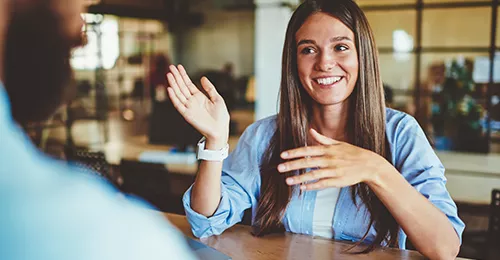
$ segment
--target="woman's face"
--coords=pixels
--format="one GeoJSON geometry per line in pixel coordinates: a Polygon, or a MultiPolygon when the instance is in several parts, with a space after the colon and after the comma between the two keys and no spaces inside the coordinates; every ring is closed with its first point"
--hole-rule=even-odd
{"type": "Polygon", "coordinates": [[[358,76],[358,57],[355,45],[354,33],[345,25],[339,20],[325,13],[320,12],[310,16],[296,33],[297,55],[297,60],[298,74],[302,85],[311,97],[318,103],[322,105],[334,105],[344,102],[351,94],[355,86],[358,76]]]}

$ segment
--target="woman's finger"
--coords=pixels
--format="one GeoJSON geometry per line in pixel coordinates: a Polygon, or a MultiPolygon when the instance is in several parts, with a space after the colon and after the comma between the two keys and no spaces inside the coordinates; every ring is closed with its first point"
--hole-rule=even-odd
{"type": "Polygon", "coordinates": [[[305,173],[301,175],[290,177],[286,179],[286,183],[289,185],[293,185],[300,184],[311,181],[318,180],[325,178],[330,178],[337,177],[337,175],[335,169],[318,169],[320,170],[316,170],[305,173]]]}
{"type": "Polygon", "coordinates": [[[304,157],[311,156],[322,156],[326,154],[327,152],[327,147],[323,146],[309,146],[305,147],[302,147],[289,150],[281,153],[281,158],[286,159],[291,159],[304,157]]]}
{"type": "Polygon", "coordinates": [[[298,159],[280,164],[277,168],[278,168],[278,171],[282,173],[296,170],[312,168],[324,168],[328,166],[331,159],[323,157],[308,157],[310,158],[306,158],[298,159]]]}
{"type": "Polygon", "coordinates": [[[175,95],[182,104],[185,105],[187,104],[187,99],[183,93],[181,91],[172,73],[169,72],[167,75],[167,79],[170,87],[173,91],[175,95]]]}
{"type": "Polygon", "coordinates": [[[178,110],[181,115],[185,115],[184,114],[187,108],[186,107],[179,99],[177,95],[174,91],[172,87],[168,87],[167,90],[168,93],[174,107],[178,110]]]}
{"type": "Polygon", "coordinates": [[[177,68],[177,67],[174,66],[172,64],[169,68],[174,77],[178,87],[188,101],[191,96],[191,94],[185,82],[177,68]]]}
{"type": "Polygon", "coordinates": [[[301,185],[300,188],[302,190],[319,190],[327,188],[340,188],[345,187],[351,185],[344,183],[344,181],[340,179],[342,178],[327,178],[323,179],[318,181],[318,182],[306,184],[301,185]]]}
{"type": "Polygon", "coordinates": [[[182,65],[178,65],[178,69],[182,78],[187,86],[188,89],[192,95],[193,95],[199,92],[198,88],[193,84],[190,78],[185,69],[182,65]]]}

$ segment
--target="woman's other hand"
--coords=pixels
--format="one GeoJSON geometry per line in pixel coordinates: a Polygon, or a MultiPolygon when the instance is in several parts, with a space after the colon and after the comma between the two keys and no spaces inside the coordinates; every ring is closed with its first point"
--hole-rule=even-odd
{"type": "Polygon", "coordinates": [[[300,185],[301,190],[316,190],[331,187],[342,187],[351,186],[363,182],[370,183],[375,182],[379,173],[385,172],[393,166],[381,156],[371,151],[343,142],[337,141],[322,135],[313,129],[311,129],[310,134],[319,145],[298,148],[286,151],[281,154],[282,159],[291,160],[278,165],[278,171],[282,173],[303,169],[312,169],[312,171],[299,175],[287,178],[286,181],[288,185],[300,185]]]}

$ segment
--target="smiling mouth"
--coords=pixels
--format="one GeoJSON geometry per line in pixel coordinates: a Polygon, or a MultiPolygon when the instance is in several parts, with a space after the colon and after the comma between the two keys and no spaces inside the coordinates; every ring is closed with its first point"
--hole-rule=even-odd
{"type": "Polygon", "coordinates": [[[318,84],[322,86],[327,86],[334,85],[334,84],[339,82],[344,77],[340,77],[336,76],[337,77],[332,77],[318,78],[313,80],[318,84]]]}

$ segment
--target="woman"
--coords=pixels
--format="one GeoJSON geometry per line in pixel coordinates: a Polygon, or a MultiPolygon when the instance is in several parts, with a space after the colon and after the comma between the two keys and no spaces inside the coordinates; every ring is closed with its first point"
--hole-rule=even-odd
{"type": "MultiPolygon", "coordinates": [[[[444,169],[415,119],[408,115],[384,107],[383,88],[379,71],[377,53],[373,35],[366,18],[357,5],[351,0],[319,0],[303,2],[294,13],[288,26],[284,48],[279,115],[261,120],[248,127],[232,154],[222,164],[220,155],[211,161],[203,160],[194,184],[184,196],[185,209],[194,234],[199,237],[216,235],[240,221],[245,209],[252,208],[254,235],[286,231],[370,244],[365,251],[370,251],[377,245],[405,247],[407,236],[419,252],[432,259],[452,259],[458,254],[464,223],[458,218],[456,207],[445,187],[444,169]]],[[[206,78],[202,78],[202,84],[209,98],[197,90],[182,67],[171,67],[173,73],[166,75],[170,84],[169,95],[179,112],[206,137],[204,149],[215,152],[223,150],[227,143],[229,116],[223,100],[206,78]]]]}

